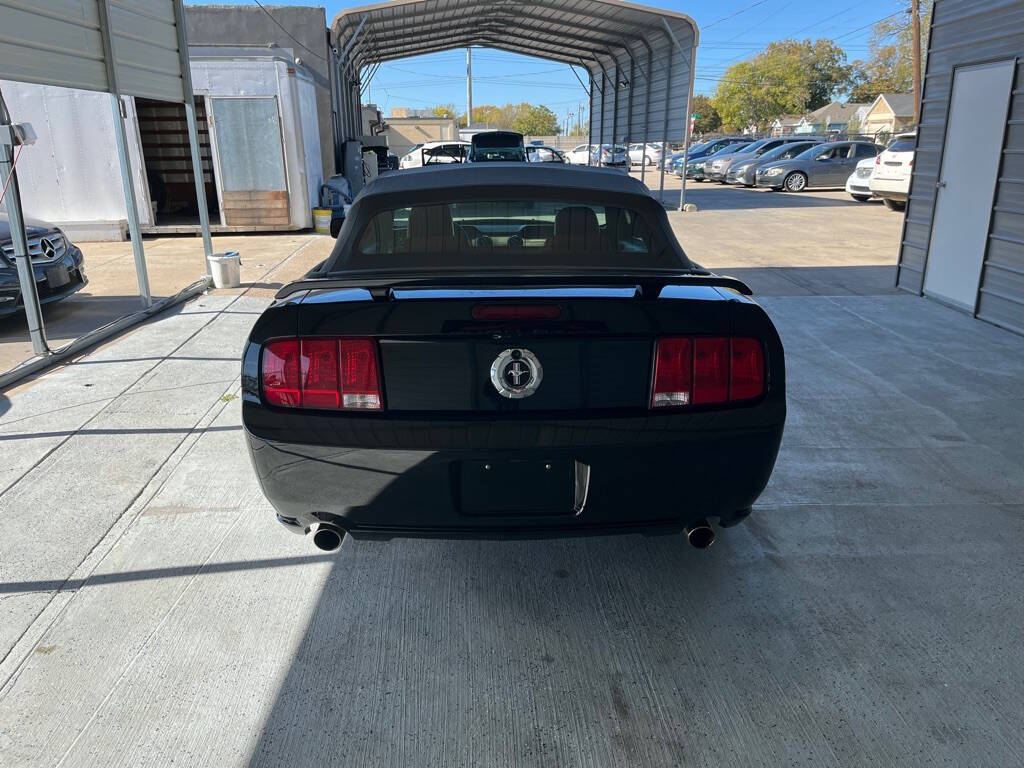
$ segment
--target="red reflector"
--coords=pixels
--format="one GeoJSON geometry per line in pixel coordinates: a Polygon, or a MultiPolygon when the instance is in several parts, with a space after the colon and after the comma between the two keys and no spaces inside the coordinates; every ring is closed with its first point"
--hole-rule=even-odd
{"type": "Polygon", "coordinates": [[[764,358],[762,346],[758,340],[751,338],[732,338],[730,390],[730,399],[734,401],[752,399],[760,396],[764,390],[765,381],[764,358]]]}
{"type": "Polygon", "coordinates": [[[334,339],[302,339],[301,344],[302,401],[304,407],[337,409],[341,403],[341,395],[339,387],[339,374],[338,341],[334,339]]]}
{"type": "Polygon", "coordinates": [[[702,404],[721,403],[728,401],[729,369],[729,338],[696,338],[695,343],[694,366],[693,404],[702,404]]]}
{"type": "Polygon", "coordinates": [[[342,339],[340,343],[341,361],[341,391],[343,408],[366,409],[378,409],[382,408],[375,343],[369,339],[342,339]]]}
{"type": "Polygon", "coordinates": [[[477,320],[502,321],[558,319],[561,315],[561,307],[557,305],[477,305],[472,308],[472,317],[477,320]]]}
{"type": "Polygon", "coordinates": [[[690,338],[666,338],[658,341],[656,349],[655,370],[651,407],[678,406],[689,405],[691,401],[692,385],[692,344],[690,338]]]}
{"type": "Polygon", "coordinates": [[[296,407],[301,404],[300,385],[300,344],[296,338],[271,342],[264,348],[261,371],[264,394],[269,403],[282,406],[296,407]]]}

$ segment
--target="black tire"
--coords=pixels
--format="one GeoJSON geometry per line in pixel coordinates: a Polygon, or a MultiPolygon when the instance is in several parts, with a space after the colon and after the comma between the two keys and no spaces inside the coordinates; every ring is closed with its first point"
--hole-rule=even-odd
{"type": "Polygon", "coordinates": [[[330,226],[330,233],[333,238],[337,238],[343,223],[343,219],[332,219],[330,226]]]}
{"type": "Polygon", "coordinates": [[[783,183],[783,188],[788,192],[798,193],[804,191],[807,187],[808,177],[802,172],[798,171],[789,174],[785,179],[783,183]]]}
{"type": "Polygon", "coordinates": [[[858,202],[868,202],[871,198],[870,196],[858,195],[850,195],[854,200],[858,202]]]}
{"type": "Polygon", "coordinates": [[[889,210],[901,212],[905,210],[906,206],[906,201],[901,201],[888,199],[884,199],[883,201],[885,205],[889,210]]]}
{"type": "Polygon", "coordinates": [[[645,164],[649,167],[655,165],[655,163],[651,157],[645,155],[645,164]]]}

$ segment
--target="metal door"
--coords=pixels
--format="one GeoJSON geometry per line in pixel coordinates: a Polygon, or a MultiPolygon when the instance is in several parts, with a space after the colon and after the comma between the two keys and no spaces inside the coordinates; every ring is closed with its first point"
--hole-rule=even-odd
{"type": "Polygon", "coordinates": [[[283,148],[277,98],[271,97],[213,98],[213,114],[221,183],[224,221],[226,225],[252,227],[289,225],[290,218],[283,148]]]}
{"type": "Polygon", "coordinates": [[[924,293],[973,311],[976,302],[999,166],[1015,65],[1013,60],[959,68],[955,70],[924,282],[924,293]]]}

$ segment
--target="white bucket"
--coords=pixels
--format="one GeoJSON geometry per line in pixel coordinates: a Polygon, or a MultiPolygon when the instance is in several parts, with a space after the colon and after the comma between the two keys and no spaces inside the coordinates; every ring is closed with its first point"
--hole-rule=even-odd
{"type": "Polygon", "coordinates": [[[215,287],[219,289],[239,287],[240,283],[240,255],[236,250],[210,255],[208,259],[215,287]]]}
{"type": "Polygon", "coordinates": [[[331,230],[332,211],[328,209],[313,208],[314,222],[314,226],[316,233],[329,235],[331,230]]]}

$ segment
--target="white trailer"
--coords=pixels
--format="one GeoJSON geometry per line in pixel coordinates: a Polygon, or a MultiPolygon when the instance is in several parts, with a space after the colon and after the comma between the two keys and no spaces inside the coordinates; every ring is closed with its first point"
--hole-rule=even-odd
{"type": "MultiPolygon", "coordinates": [[[[215,232],[294,230],[312,227],[312,208],[317,206],[322,173],[315,89],[311,75],[285,49],[192,47],[190,59],[211,228],[215,232]]],[[[37,145],[25,150],[18,163],[26,215],[57,223],[76,239],[123,239],[127,230],[125,205],[115,147],[113,122],[106,94],[65,88],[3,81],[0,85],[15,121],[32,123],[38,137],[37,145]]],[[[130,157],[142,231],[148,233],[199,232],[199,222],[183,105],[149,99],[125,97],[130,157]]]]}

